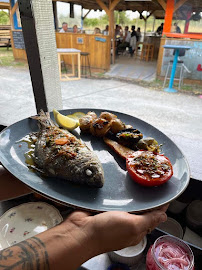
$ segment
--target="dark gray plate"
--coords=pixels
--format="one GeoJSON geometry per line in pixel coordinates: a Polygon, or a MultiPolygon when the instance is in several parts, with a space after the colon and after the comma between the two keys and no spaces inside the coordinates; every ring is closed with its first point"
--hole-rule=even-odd
{"type": "MultiPolygon", "coordinates": [[[[38,174],[31,171],[27,168],[25,161],[24,153],[28,151],[28,147],[26,143],[22,143],[21,147],[16,142],[29,133],[38,130],[36,121],[31,119],[25,119],[14,124],[3,130],[0,136],[0,160],[5,168],[9,171],[16,177],[33,189],[38,192],[53,199],[78,208],[101,212],[101,211],[120,210],[130,212],[138,212],[148,210],[162,205],[178,197],[186,188],[189,182],[190,174],[188,164],[184,156],[177,146],[165,135],[154,127],[143,121],[132,116],[116,112],[112,112],[126,124],[130,124],[142,132],[145,137],[150,136],[155,138],[159,143],[163,145],[162,151],[171,161],[174,171],[173,177],[168,182],[161,186],[149,188],[141,186],[132,181],[126,171],[125,162],[116,154],[105,145],[102,139],[93,137],[89,135],[81,135],[78,127],[74,133],[79,137],[89,146],[95,151],[103,166],[105,175],[105,183],[103,188],[99,189],[76,185],[56,178],[43,178],[38,174]]],[[[89,109],[73,109],[71,110],[64,110],[60,112],[66,115],[71,114],[77,111],[82,111],[86,113],[91,110],[95,111],[98,115],[105,110],[89,109]]]]}

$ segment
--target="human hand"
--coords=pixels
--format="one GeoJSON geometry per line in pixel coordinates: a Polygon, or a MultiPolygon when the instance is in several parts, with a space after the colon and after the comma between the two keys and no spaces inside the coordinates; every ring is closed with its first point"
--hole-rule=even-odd
{"type": "Polygon", "coordinates": [[[166,221],[167,217],[165,213],[169,205],[165,205],[157,210],[154,210],[150,212],[138,215],[128,213],[119,211],[101,213],[90,217],[90,214],[85,212],[76,211],[71,214],[67,220],[67,222],[77,227],[80,231],[82,235],[85,235],[88,244],[88,248],[91,249],[91,254],[95,256],[102,253],[120,249],[138,244],[147,233],[150,232],[162,222],[166,221]]]}

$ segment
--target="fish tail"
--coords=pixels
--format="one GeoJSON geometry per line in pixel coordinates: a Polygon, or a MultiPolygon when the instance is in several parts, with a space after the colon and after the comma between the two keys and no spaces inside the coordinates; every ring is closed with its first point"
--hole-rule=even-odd
{"type": "Polygon", "coordinates": [[[30,118],[37,120],[41,127],[46,127],[55,126],[55,125],[50,118],[50,116],[49,112],[44,112],[41,108],[39,115],[33,116],[30,118]]]}

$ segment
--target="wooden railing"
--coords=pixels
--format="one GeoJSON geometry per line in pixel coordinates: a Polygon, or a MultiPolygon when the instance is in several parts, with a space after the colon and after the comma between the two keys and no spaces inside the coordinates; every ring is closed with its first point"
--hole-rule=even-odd
{"type": "MultiPolygon", "coordinates": [[[[107,71],[110,67],[111,47],[110,38],[109,36],[99,35],[95,35],[67,33],[56,33],[56,38],[57,48],[73,48],[81,50],[81,52],[88,52],[90,55],[90,64],[92,68],[102,69],[107,71]]],[[[65,62],[69,63],[71,61],[70,57],[66,56],[67,57],[64,57],[65,62]]]]}

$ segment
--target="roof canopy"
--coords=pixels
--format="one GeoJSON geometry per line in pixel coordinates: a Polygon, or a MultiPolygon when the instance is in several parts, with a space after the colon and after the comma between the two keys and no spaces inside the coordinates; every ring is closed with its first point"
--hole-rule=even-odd
{"type": "Polygon", "coordinates": [[[0,9],[10,9],[10,5],[9,0],[0,0],[0,9]]]}
{"type": "MultiPolygon", "coordinates": [[[[116,5],[115,10],[123,11],[128,10],[129,10],[141,12],[146,11],[154,12],[155,11],[162,11],[164,12],[166,5],[167,0],[147,0],[143,1],[139,0],[133,1],[122,0],[116,5]]],[[[84,9],[102,10],[102,9],[96,0],[62,0],[62,2],[69,2],[69,3],[81,5],[84,9]]],[[[180,9],[184,9],[184,7],[188,7],[192,8],[192,11],[202,11],[202,1],[200,0],[176,0],[176,5],[181,3],[185,3],[180,7],[180,9]]],[[[102,0],[102,1],[108,8],[110,0],[102,0]]],[[[52,1],[56,1],[58,0],[54,0],[52,1]]],[[[162,13],[161,16],[159,17],[162,17],[162,13]]]]}

